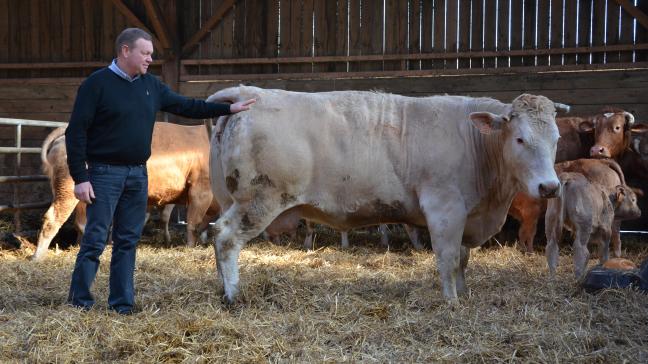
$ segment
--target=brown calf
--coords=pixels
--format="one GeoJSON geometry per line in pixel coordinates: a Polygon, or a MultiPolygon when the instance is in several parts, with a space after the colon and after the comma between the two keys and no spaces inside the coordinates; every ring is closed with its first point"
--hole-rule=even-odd
{"type": "MultiPolygon", "coordinates": [[[[197,234],[206,227],[209,221],[218,215],[219,207],[211,191],[209,176],[209,142],[206,128],[202,126],[184,126],[161,122],[157,122],[154,127],[151,156],[147,163],[149,183],[148,202],[150,206],[160,206],[170,204],[187,204],[187,246],[193,246],[197,239],[197,234]]],[[[53,201],[43,218],[43,224],[39,232],[36,252],[32,258],[36,260],[44,258],[51,241],[67,218],[75,211],[75,226],[82,234],[85,224],[85,204],[78,201],[73,194],[74,182],[69,174],[65,144],[64,127],[55,130],[45,139],[41,156],[44,171],[49,177],[52,190],[53,201]]]]}
{"type": "Polygon", "coordinates": [[[561,196],[549,200],[545,220],[546,224],[545,228],[547,239],[546,253],[550,274],[555,275],[558,259],[558,241],[561,239],[563,228],[570,230],[574,235],[573,251],[574,271],[576,278],[580,278],[584,275],[589,257],[588,242],[598,244],[600,248],[600,260],[603,264],[608,258],[613,221],[617,220],[638,218],[641,214],[637,204],[637,198],[633,191],[623,184],[618,185],[611,189],[595,182],[580,173],[570,172],[564,172],[559,174],[563,190],[561,196]]]}

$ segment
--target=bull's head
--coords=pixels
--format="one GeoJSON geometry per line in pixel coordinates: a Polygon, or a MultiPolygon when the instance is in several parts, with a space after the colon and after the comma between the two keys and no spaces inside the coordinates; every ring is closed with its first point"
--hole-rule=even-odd
{"type": "Polygon", "coordinates": [[[616,158],[622,154],[630,147],[631,139],[631,135],[636,132],[641,132],[642,126],[637,127],[633,114],[622,110],[616,109],[612,112],[605,112],[596,116],[592,119],[580,125],[581,131],[590,132],[594,132],[595,139],[595,143],[590,150],[590,157],[595,158],[616,158]]]}
{"type": "Polygon", "coordinates": [[[559,134],[555,119],[556,111],[568,111],[568,106],[552,102],[544,96],[537,96],[525,94],[515,99],[510,107],[510,111],[503,115],[498,115],[488,112],[479,112],[471,113],[470,117],[476,127],[483,133],[487,134],[494,130],[500,130],[503,138],[502,152],[505,166],[525,188],[528,194],[535,197],[549,198],[558,196],[560,192],[560,184],[554,169],[554,165],[559,134]]]}

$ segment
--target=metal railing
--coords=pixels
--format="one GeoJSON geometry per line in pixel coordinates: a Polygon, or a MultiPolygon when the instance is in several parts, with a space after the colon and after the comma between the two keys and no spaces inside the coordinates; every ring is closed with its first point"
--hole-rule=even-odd
{"type": "Polygon", "coordinates": [[[20,193],[19,184],[29,182],[39,182],[48,180],[47,176],[43,175],[31,175],[21,176],[21,159],[23,153],[40,153],[42,148],[26,147],[22,147],[22,126],[50,127],[54,128],[67,125],[67,123],[62,122],[5,118],[0,118],[0,125],[9,125],[16,126],[15,141],[15,147],[0,147],[0,153],[12,154],[16,154],[16,162],[13,176],[0,176],[0,183],[13,183],[13,203],[6,205],[0,205],[0,212],[14,212],[14,225],[16,233],[21,231],[20,214],[20,210],[43,208],[49,206],[51,202],[48,201],[20,204],[20,193]]]}

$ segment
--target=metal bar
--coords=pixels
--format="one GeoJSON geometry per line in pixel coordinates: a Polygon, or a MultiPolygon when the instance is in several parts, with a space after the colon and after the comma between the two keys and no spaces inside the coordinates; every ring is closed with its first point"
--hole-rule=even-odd
{"type": "Polygon", "coordinates": [[[47,176],[43,175],[30,175],[28,176],[0,176],[0,183],[13,183],[32,182],[47,181],[49,180],[47,176]]]}
{"type": "Polygon", "coordinates": [[[54,127],[58,127],[65,126],[68,124],[65,122],[48,121],[34,120],[21,119],[7,118],[0,118],[0,125],[18,125],[31,126],[54,127]]]}
{"type": "MultiPolygon", "coordinates": [[[[20,150],[22,149],[22,125],[16,125],[16,132],[15,136],[16,142],[16,149],[19,151],[16,154],[16,164],[14,170],[15,176],[20,176],[21,162],[21,154],[20,150]]],[[[14,216],[14,228],[16,233],[19,234],[21,231],[20,210],[16,210],[14,216]]],[[[13,203],[16,207],[20,205],[19,190],[19,184],[13,184],[13,203]]]]}
{"type": "Polygon", "coordinates": [[[47,208],[51,205],[51,201],[47,202],[45,202],[27,203],[19,205],[0,205],[0,212],[14,212],[22,210],[35,209],[47,208]]]}
{"type": "Polygon", "coordinates": [[[34,147],[0,147],[0,153],[33,153],[37,154],[40,153],[42,148],[34,147]]]}

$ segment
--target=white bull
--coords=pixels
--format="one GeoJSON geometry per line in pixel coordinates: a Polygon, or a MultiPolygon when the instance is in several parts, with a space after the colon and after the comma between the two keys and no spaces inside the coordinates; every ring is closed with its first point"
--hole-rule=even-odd
{"type": "Polygon", "coordinates": [[[469,257],[469,248],[479,246],[500,230],[514,195],[520,190],[536,197],[553,197],[560,193],[560,184],[553,167],[559,134],[555,121],[556,109],[568,108],[545,97],[523,94],[508,105],[492,99],[451,96],[416,98],[381,93],[350,91],[318,93],[301,93],[241,86],[223,90],[211,96],[208,101],[237,101],[255,97],[258,101],[251,111],[219,119],[211,144],[210,170],[213,191],[224,212],[215,224],[217,236],[214,243],[219,274],[224,283],[224,299],[231,304],[237,295],[239,282],[238,258],[242,246],[265,229],[280,213],[297,208],[302,217],[342,230],[383,223],[402,223],[428,227],[442,281],[444,296],[450,301],[457,301],[457,294],[466,292],[464,273],[469,257]]]}

